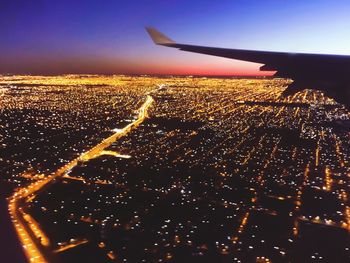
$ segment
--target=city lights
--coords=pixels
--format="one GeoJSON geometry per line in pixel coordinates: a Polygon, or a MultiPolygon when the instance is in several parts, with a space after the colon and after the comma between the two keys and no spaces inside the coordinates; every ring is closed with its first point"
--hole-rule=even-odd
{"type": "Polygon", "coordinates": [[[1,116],[0,124],[3,132],[0,138],[2,176],[1,180],[14,190],[8,199],[10,215],[27,258],[33,262],[59,262],[94,259],[98,262],[305,262],[313,261],[344,262],[349,259],[350,211],[348,200],[350,183],[350,151],[349,128],[350,115],[346,108],[317,91],[305,90],[287,98],[280,95],[290,81],[282,79],[257,79],[126,76],[67,75],[63,76],[0,76],[1,116]]]}

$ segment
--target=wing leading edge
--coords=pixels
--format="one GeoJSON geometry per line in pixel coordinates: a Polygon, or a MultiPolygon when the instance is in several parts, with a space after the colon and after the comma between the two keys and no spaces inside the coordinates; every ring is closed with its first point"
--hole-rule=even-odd
{"type": "Polygon", "coordinates": [[[285,91],[283,95],[288,96],[307,88],[321,90],[328,96],[334,99],[350,108],[350,90],[348,87],[350,72],[350,56],[317,54],[291,53],[232,49],[182,44],[177,43],[154,28],[148,27],[146,29],[151,37],[155,44],[179,49],[179,50],[216,56],[239,60],[247,61],[262,64],[259,70],[268,71],[276,71],[275,77],[292,78],[294,81],[285,91]]]}

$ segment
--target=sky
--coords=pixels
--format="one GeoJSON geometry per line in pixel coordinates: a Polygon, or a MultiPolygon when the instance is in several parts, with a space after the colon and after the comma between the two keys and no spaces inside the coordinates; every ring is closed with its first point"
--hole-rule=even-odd
{"type": "Polygon", "coordinates": [[[144,26],[153,26],[180,43],[232,48],[292,52],[339,54],[350,55],[350,2],[346,0],[296,0],[292,1],[280,0],[222,0],[218,1],[208,0],[113,0],[106,1],[78,0],[37,0],[33,1],[21,0],[0,0],[0,73],[27,74],[56,74],[79,73],[114,74],[178,74],[201,75],[256,75],[267,74],[257,71],[260,65],[223,58],[185,52],[174,49],[154,45],[144,30],[144,26]]]}

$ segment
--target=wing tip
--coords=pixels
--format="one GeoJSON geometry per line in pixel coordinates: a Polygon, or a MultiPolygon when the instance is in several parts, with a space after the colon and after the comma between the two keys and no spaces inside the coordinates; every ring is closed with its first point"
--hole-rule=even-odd
{"type": "Polygon", "coordinates": [[[156,29],[156,28],[148,26],[144,28],[146,29],[146,30],[155,44],[160,45],[172,45],[177,43],[156,29]]]}

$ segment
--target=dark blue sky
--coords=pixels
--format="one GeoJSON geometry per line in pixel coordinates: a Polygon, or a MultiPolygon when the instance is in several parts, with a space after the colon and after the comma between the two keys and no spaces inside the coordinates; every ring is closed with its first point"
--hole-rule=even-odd
{"type": "Polygon", "coordinates": [[[350,2],[345,0],[335,1],[326,0],[312,1],[274,1],[224,0],[218,1],[200,0],[157,1],[153,0],[135,1],[82,1],[78,0],[64,1],[46,1],[42,0],[26,1],[13,0],[9,1],[1,0],[0,5],[1,24],[0,29],[1,40],[0,45],[1,58],[0,63],[0,72],[45,74],[66,73],[155,73],[210,74],[253,74],[257,72],[257,65],[238,62],[232,60],[182,52],[153,45],[144,30],[144,26],[151,25],[166,33],[172,38],[180,42],[203,45],[250,49],[300,52],[350,54],[350,2]]]}

